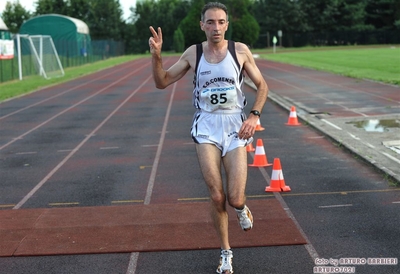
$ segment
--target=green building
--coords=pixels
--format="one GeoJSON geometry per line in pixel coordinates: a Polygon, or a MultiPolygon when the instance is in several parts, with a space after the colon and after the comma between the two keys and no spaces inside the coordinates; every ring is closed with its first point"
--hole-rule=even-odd
{"type": "Polygon", "coordinates": [[[79,19],[57,14],[46,14],[29,19],[23,23],[20,29],[20,34],[33,35],[47,35],[51,36],[59,56],[71,57],[80,56],[86,56],[87,54],[91,54],[91,41],[88,25],[79,19]]]}

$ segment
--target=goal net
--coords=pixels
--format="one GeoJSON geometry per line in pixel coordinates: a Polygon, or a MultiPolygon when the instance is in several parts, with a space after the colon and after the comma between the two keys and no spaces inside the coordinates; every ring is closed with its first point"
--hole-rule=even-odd
{"type": "Polygon", "coordinates": [[[47,79],[64,76],[64,71],[57,52],[52,39],[51,36],[45,35],[18,35],[19,44],[18,51],[18,55],[20,59],[20,66],[26,66],[21,63],[27,62],[27,57],[30,56],[31,62],[34,66],[37,73],[47,79]]]}

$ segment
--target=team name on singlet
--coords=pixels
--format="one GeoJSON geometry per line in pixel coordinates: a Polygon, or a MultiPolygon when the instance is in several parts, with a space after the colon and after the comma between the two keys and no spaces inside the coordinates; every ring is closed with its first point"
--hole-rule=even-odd
{"type": "Polygon", "coordinates": [[[207,88],[210,84],[217,84],[219,82],[228,83],[232,85],[235,85],[235,83],[234,79],[230,78],[222,77],[217,77],[213,78],[209,80],[204,83],[203,88],[207,88]]]}

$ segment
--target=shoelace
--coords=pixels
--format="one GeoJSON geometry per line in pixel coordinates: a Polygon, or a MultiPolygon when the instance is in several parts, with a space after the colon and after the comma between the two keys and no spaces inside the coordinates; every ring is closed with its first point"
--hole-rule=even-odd
{"type": "Polygon", "coordinates": [[[221,270],[227,270],[231,268],[230,261],[230,260],[233,256],[227,252],[223,252],[222,255],[222,261],[221,270]],[[228,268],[225,268],[226,267],[228,268]]]}
{"type": "Polygon", "coordinates": [[[244,211],[239,214],[239,218],[241,221],[247,218],[248,218],[247,211],[246,210],[242,210],[244,211]]]}

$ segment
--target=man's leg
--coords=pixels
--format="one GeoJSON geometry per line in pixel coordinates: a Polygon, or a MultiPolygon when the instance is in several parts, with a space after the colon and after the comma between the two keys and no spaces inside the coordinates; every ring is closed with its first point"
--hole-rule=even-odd
{"type": "Polygon", "coordinates": [[[227,191],[228,201],[231,206],[235,208],[241,228],[246,231],[252,229],[253,225],[253,217],[249,208],[245,205],[246,199],[245,192],[246,188],[247,174],[247,153],[245,147],[239,147],[227,153],[223,159],[223,163],[226,171],[227,177],[227,191]]]}
{"type": "Polygon", "coordinates": [[[211,215],[218,235],[221,243],[221,249],[229,250],[230,249],[228,233],[228,215],[226,209],[226,196],[224,192],[221,174],[221,152],[214,144],[196,144],[196,147],[199,163],[205,182],[209,189],[211,201],[211,215]]]}
{"type": "Polygon", "coordinates": [[[241,209],[245,206],[246,198],[245,193],[247,177],[247,153],[245,147],[240,147],[228,152],[223,158],[223,162],[226,173],[227,179],[227,189],[228,201],[231,206],[237,209],[241,209]]]}

